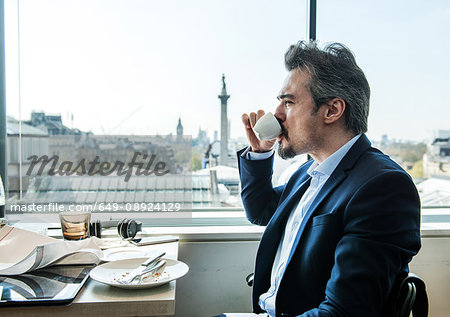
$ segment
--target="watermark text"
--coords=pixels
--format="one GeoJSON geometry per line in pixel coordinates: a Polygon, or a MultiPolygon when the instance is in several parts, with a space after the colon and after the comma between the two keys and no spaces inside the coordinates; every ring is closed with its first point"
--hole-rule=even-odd
{"type": "Polygon", "coordinates": [[[156,154],[149,155],[139,152],[135,152],[130,162],[127,164],[121,161],[110,162],[106,161],[101,162],[99,156],[95,156],[93,160],[89,161],[84,158],[77,162],[67,161],[59,162],[59,155],[54,155],[51,157],[44,155],[41,156],[33,155],[27,158],[31,163],[25,175],[31,176],[36,166],[38,167],[37,174],[40,177],[49,163],[52,164],[46,173],[50,176],[58,175],[63,176],[69,176],[73,175],[82,176],[92,176],[97,175],[104,176],[108,176],[116,172],[117,177],[125,175],[124,181],[127,182],[133,174],[137,176],[149,176],[153,174],[157,176],[162,176],[170,172],[166,167],[166,163],[162,161],[156,161],[156,154]]]}

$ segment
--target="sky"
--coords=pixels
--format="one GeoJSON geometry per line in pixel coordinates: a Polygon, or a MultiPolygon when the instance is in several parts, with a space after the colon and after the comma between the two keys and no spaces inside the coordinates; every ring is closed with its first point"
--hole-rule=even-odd
{"type": "MultiPolygon", "coordinates": [[[[182,121],[185,134],[197,135],[199,128],[207,130],[209,137],[220,127],[220,107],[221,75],[225,73],[228,92],[231,96],[228,102],[228,115],[231,121],[231,137],[244,137],[244,130],[240,121],[241,113],[259,110],[274,111],[277,105],[276,97],[287,73],[284,67],[283,56],[289,45],[306,38],[306,1],[274,0],[165,0],[19,0],[19,16],[17,0],[5,0],[6,70],[7,74],[7,115],[29,120],[31,111],[42,111],[52,114],[61,114],[65,125],[98,134],[174,134],[179,117],[182,121]]],[[[437,129],[450,129],[450,106],[447,96],[450,80],[450,62],[448,56],[450,49],[450,5],[448,1],[318,0],[317,37],[320,44],[337,41],[346,45],[355,53],[357,61],[369,80],[372,92],[368,136],[377,140],[385,133],[390,138],[406,140],[430,140],[437,129]]]]}

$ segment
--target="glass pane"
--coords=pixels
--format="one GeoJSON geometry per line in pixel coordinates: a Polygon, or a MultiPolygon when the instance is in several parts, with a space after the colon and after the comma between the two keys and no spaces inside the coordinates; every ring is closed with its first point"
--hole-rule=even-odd
{"type": "Polygon", "coordinates": [[[244,144],[240,115],[261,106],[269,110],[273,107],[279,84],[284,75],[282,56],[287,44],[294,42],[305,33],[305,3],[297,1],[189,1],[173,0],[169,1],[49,0],[19,0],[19,11],[16,3],[5,3],[8,80],[8,121],[9,177],[8,181],[9,203],[31,204],[36,203],[87,204],[109,204],[178,202],[193,207],[241,206],[235,151],[244,144]],[[218,97],[225,85],[229,98],[226,117],[221,118],[221,102],[218,97]],[[225,136],[229,141],[223,140],[229,152],[221,153],[208,151],[212,146],[220,148],[220,142],[225,136]],[[170,174],[158,175],[157,162],[164,162],[170,174]],[[101,173],[100,167],[103,162],[108,167],[118,165],[114,173],[101,173]],[[126,171],[135,154],[140,156],[131,174],[126,171]],[[228,131],[221,136],[221,120],[228,131]],[[256,74],[259,81],[250,81],[256,74]],[[90,168],[96,161],[95,170],[90,168]]]}
{"type": "MultiPolygon", "coordinates": [[[[15,2],[5,1],[7,89],[8,202],[71,203],[149,203],[166,199],[189,202],[195,208],[241,207],[235,151],[248,144],[240,119],[242,113],[258,110],[273,111],[278,103],[275,98],[286,74],[283,63],[283,55],[289,45],[306,37],[306,3],[302,1],[223,1],[213,0],[181,1],[21,0],[19,13],[15,2]],[[125,181],[126,174],[88,175],[88,163],[99,156],[99,162],[129,162],[137,152],[150,158],[155,155],[156,161],[163,160],[175,176],[184,169],[180,162],[188,163],[190,176],[173,179],[167,176],[133,175],[125,181]],[[52,162],[44,166],[37,164],[32,168],[32,157],[39,158],[58,156],[59,175],[50,175],[52,162]],[[227,126],[229,137],[227,163],[220,162],[221,126],[227,126]],[[225,82],[228,96],[226,122],[222,125],[220,99],[225,82]],[[189,155],[177,148],[177,135],[189,136],[189,155]],[[86,166],[69,175],[63,171],[73,171],[65,161],[72,162],[72,168],[85,159],[86,166]],[[19,59],[20,63],[20,113],[19,108],[19,59]],[[19,142],[19,119],[22,123],[19,142]],[[19,35],[16,29],[20,15],[19,35]]],[[[373,144],[391,156],[411,174],[419,189],[423,207],[448,207],[450,203],[450,154],[449,109],[445,105],[450,61],[447,57],[450,48],[448,6],[444,1],[342,1],[318,1],[317,36],[321,44],[336,40],[350,47],[369,80],[372,92],[368,135],[373,144]]],[[[291,162],[275,157],[273,184],[283,184],[306,157],[299,157],[291,162]]]]}
{"type": "Polygon", "coordinates": [[[450,110],[445,106],[446,94],[446,86],[449,82],[450,62],[447,58],[450,42],[447,32],[449,28],[449,7],[447,2],[441,1],[428,2],[418,1],[353,1],[338,2],[327,0],[318,2],[318,34],[322,42],[337,41],[344,43],[352,49],[371,86],[371,108],[369,118],[369,131],[368,135],[374,144],[400,164],[414,179],[419,190],[423,207],[450,207],[450,181],[446,178],[450,176],[450,128],[449,122],[450,110]],[[339,24],[334,18],[339,16],[339,24]]]}

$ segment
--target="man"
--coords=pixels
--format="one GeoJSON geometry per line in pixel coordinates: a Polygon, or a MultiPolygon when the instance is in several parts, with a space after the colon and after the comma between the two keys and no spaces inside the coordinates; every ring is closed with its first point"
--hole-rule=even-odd
{"type": "Polygon", "coordinates": [[[316,43],[302,41],[290,47],[285,55],[285,64],[289,73],[278,96],[279,104],[274,115],[281,124],[282,132],[275,140],[258,141],[252,128],[264,111],[242,115],[250,147],[238,153],[242,190],[241,195],[248,219],[255,224],[267,226],[261,239],[256,261],[253,291],[253,309],[256,314],[266,312],[271,316],[382,316],[382,309],[396,277],[408,270],[408,263],[420,248],[420,202],[415,186],[407,173],[387,156],[371,146],[366,136],[369,107],[370,89],[364,73],[357,65],[352,52],[342,44],[333,43],[320,50],[316,43]],[[313,158],[300,167],[283,186],[273,187],[271,181],[274,147],[278,142],[278,154],[284,159],[307,153],[313,158]]]}

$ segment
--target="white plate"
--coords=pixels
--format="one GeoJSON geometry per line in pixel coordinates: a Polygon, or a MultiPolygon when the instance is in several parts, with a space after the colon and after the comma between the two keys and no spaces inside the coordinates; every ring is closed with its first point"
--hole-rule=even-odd
{"type": "Polygon", "coordinates": [[[154,252],[154,249],[150,250],[148,249],[144,249],[141,247],[122,247],[118,248],[114,248],[103,250],[103,256],[102,261],[107,262],[127,259],[138,258],[143,258],[147,257],[148,258],[150,254],[154,252]]]}
{"type": "Polygon", "coordinates": [[[130,272],[138,267],[142,263],[148,258],[134,258],[132,259],[118,260],[103,264],[96,267],[90,271],[90,277],[99,282],[112,286],[122,288],[132,289],[149,288],[158,286],[179,278],[185,275],[189,271],[189,267],[184,263],[176,260],[166,259],[166,266],[161,276],[156,276],[154,275],[144,278],[142,282],[138,284],[120,284],[118,280],[125,277],[130,272]]]}

